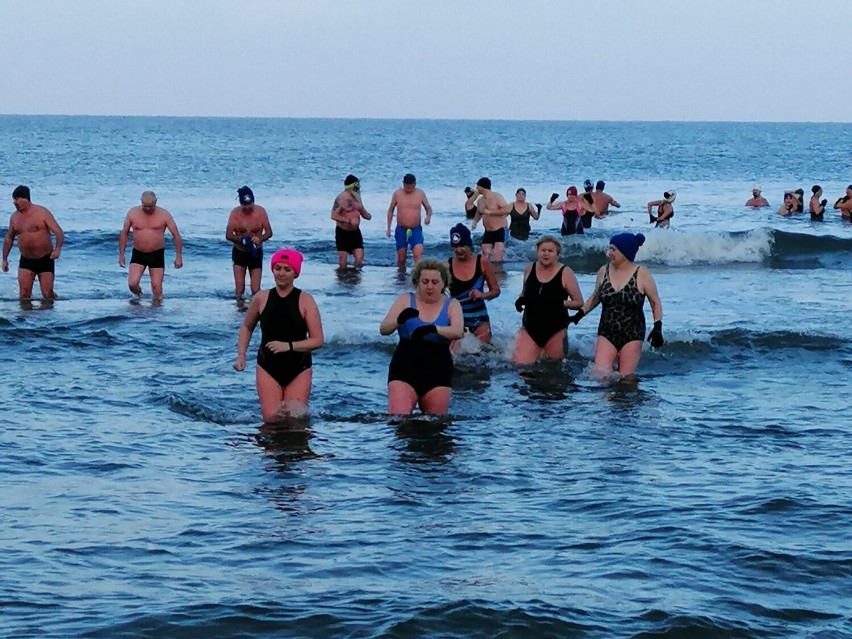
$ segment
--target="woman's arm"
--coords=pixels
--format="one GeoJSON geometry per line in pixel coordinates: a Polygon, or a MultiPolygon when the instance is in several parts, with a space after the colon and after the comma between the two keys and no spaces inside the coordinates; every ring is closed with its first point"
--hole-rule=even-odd
{"type": "Polygon", "coordinates": [[[379,330],[381,335],[390,335],[398,329],[399,325],[397,318],[404,308],[408,306],[409,294],[406,293],[399,296],[394,302],[388,311],[385,317],[380,324],[379,330]]]}

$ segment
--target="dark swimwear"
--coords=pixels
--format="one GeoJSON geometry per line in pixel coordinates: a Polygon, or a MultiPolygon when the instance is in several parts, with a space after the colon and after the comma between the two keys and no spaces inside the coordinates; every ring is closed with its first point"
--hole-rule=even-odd
{"type": "Polygon", "coordinates": [[[477,210],[477,206],[475,204],[472,208],[466,211],[466,219],[473,219],[476,215],[477,210]]]}
{"type": "Polygon", "coordinates": [[[609,267],[607,267],[600,289],[599,296],[602,306],[602,312],[598,329],[598,335],[605,338],[619,351],[630,341],[644,341],[646,324],[643,310],[645,295],[639,291],[637,282],[638,266],[630,279],[621,289],[617,290],[612,286],[609,275],[609,267]]]}
{"type": "Polygon", "coordinates": [[[449,263],[451,275],[450,292],[451,296],[460,302],[463,312],[465,329],[475,330],[482,323],[490,321],[484,299],[473,300],[469,296],[471,291],[478,290],[484,294],[485,281],[481,266],[481,256],[477,254],[475,272],[470,280],[460,280],[453,271],[453,257],[449,258],[449,263]]]}
{"type": "Polygon", "coordinates": [[[260,317],[262,339],[257,358],[257,364],[273,378],[283,388],[290,384],[298,375],[312,366],[312,358],[310,353],[289,351],[282,353],[274,353],[265,347],[270,341],[293,342],[305,340],[308,336],[307,325],[299,309],[299,299],[302,291],[295,287],[284,299],[279,296],[276,288],[271,288],[267,300],[260,317]]]}
{"type": "Polygon", "coordinates": [[[257,247],[254,251],[250,250],[242,251],[233,246],[232,253],[232,261],[234,266],[239,266],[251,270],[260,269],[263,265],[263,252],[262,248],[257,247]]]}
{"type": "Polygon", "coordinates": [[[131,263],[139,264],[149,268],[154,268],[165,269],[165,248],[149,252],[143,252],[134,248],[132,252],[131,263]]]}
{"type": "Polygon", "coordinates": [[[560,331],[566,329],[567,313],[563,303],[568,299],[568,294],[562,284],[562,273],[566,266],[562,266],[552,279],[543,283],[538,280],[536,273],[536,267],[534,263],[524,286],[523,297],[525,301],[525,308],[522,321],[523,326],[532,339],[540,348],[544,348],[549,340],[560,331]]]}
{"type": "Polygon", "coordinates": [[[491,231],[485,231],[482,237],[481,244],[489,244],[493,245],[499,242],[504,244],[506,240],[506,230],[507,229],[503,228],[495,230],[491,231]]]}
{"type": "Polygon", "coordinates": [[[518,213],[513,205],[510,214],[510,222],[509,233],[514,239],[524,240],[528,239],[531,230],[530,225],[530,207],[528,204],[526,213],[518,213]]]}
{"type": "MultiPolygon", "coordinates": [[[[417,327],[430,324],[416,317],[407,321],[397,329],[400,338],[389,366],[388,381],[401,381],[411,386],[419,399],[436,387],[452,387],[453,361],[449,346],[451,341],[435,333],[431,334],[420,340],[411,340],[411,334],[417,327]]],[[[432,324],[439,326],[449,326],[448,308],[452,298],[448,298],[441,309],[438,316],[432,324]]],[[[410,307],[416,308],[416,300],[414,294],[410,294],[410,307]]]]}
{"type": "MultiPolygon", "coordinates": [[[[594,215],[593,211],[584,211],[581,217],[581,223],[584,228],[591,228],[594,215]]],[[[584,193],[582,197],[590,204],[593,205],[594,201],[590,193],[584,193]]]]}
{"type": "Polygon", "coordinates": [[[50,258],[50,252],[48,254],[40,258],[28,258],[21,256],[19,260],[19,269],[29,270],[37,274],[49,272],[50,273],[55,273],[55,260],[50,258]]]}
{"type": "Polygon", "coordinates": [[[353,254],[355,250],[364,248],[362,233],[359,228],[352,230],[343,229],[338,226],[335,231],[335,238],[336,250],[339,252],[344,252],[349,254],[353,254]]]}
{"type": "Polygon", "coordinates": [[[564,236],[568,235],[581,234],[584,232],[581,220],[579,218],[577,209],[565,209],[563,212],[563,221],[560,232],[564,236]]]}

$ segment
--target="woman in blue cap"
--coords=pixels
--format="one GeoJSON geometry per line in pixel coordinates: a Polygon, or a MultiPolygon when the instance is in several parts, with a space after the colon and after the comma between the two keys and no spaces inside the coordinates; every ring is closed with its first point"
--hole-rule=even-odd
{"type": "Polygon", "coordinates": [[[459,301],[463,314],[465,331],[471,332],[484,343],[491,343],[491,334],[490,321],[485,302],[500,296],[500,288],[492,267],[489,261],[473,251],[473,243],[470,230],[463,224],[459,223],[450,229],[450,243],[454,254],[448,261],[451,277],[449,287],[450,295],[459,301]]]}
{"type": "Polygon", "coordinates": [[[649,300],[653,314],[654,326],[647,338],[653,348],[661,348],[664,343],[662,332],[662,306],[654,280],[647,268],[634,264],[636,253],[645,240],[643,234],[620,233],[611,238],[608,252],[609,264],[602,267],[598,272],[594,291],[577,313],[567,319],[575,324],[600,303],[603,307],[596,342],[594,367],[597,375],[607,375],[611,373],[617,359],[619,373],[624,376],[633,375],[638,365],[645,336],[646,323],[643,309],[645,298],[649,300]]]}

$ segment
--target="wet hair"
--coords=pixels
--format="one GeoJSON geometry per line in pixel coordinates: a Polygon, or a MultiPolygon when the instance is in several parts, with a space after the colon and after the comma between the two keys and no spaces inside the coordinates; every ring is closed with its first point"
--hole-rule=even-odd
{"type": "Polygon", "coordinates": [[[418,286],[423,270],[434,270],[439,272],[443,282],[442,292],[446,291],[450,286],[451,276],[449,268],[446,262],[433,258],[424,258],[417,262],[412,270],[412,274],[411,281],[415,288],[418,286]]]}
{"type": "Polygon", "coordinates": [[[557,256],[561,255],[562,246],[560,240],[556,236],[550,235],[543,235],[537,239],[535,243],[536,251],[539,249],[541,245],[547,242],[553,243],[557,249],[557,256]]]}

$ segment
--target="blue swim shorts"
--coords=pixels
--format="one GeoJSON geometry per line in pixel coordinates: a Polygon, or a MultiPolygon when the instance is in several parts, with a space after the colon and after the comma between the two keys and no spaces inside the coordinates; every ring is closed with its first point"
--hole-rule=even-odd
{"type": "Polygon", "coordinates": [[[411,248],[417,245],[423,245],[423,236],[422,225],[417,225],[419,226],[409,229],[400,226],[396,226],[395,235],[396,250],[404,249],[407,246],[411,248]]]}

